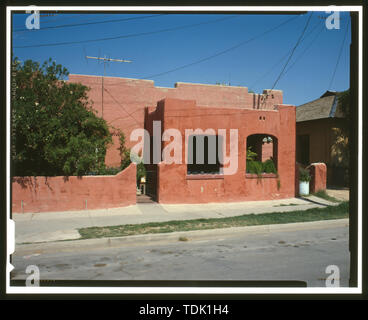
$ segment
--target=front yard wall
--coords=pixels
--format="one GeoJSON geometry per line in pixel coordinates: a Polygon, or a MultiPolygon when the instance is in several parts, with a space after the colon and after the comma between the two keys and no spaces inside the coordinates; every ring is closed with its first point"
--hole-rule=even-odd
{"type": "Polygon", "coordinates": [[[136,165],[132,164],[115,176],[86,176],[78,177],[74,176],[66,177],[59,176],[55,177],[14,177],[12,183],[12,213],[40,212],[47,212],[111,208],[132,205],[136,203],[136,165]]]}

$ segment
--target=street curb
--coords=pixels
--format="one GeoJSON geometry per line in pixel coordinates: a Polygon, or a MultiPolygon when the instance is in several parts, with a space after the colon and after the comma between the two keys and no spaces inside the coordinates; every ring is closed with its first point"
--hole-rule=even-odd
{"type": "Polygon", "coordinates": [[[120,237],[89,239],[39,243],[16,245],[14,254],[18,255],[37,254],[64,252],[73,252],[89,250],[124,247],[125,246],[152,245],[163,243],[174,242],[178,243],[182,242],[214,240],[221,240],[230,237],[247,234],[265,233],[285,231],[294,231],[310,229],[320,229],[338,227],[344,227],[349,226],[349,218],[344,219],[328,220],[282,224],[263,225],[240,227],[234,227],[218,229],[201,230],[185,231],[166,233],[139,235],[120,237]]]}

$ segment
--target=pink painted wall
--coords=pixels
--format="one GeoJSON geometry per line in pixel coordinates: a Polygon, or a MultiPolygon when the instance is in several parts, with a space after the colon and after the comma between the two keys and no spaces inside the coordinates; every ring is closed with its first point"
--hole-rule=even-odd
{"type": "MultiPolygon", "coordinates": [[[[146,127],[150,132],[150,123],[161,116],[163,126],[162,130],[173,128],[180,130],[182,137],[182,164],[166,164],[162,162],[158,164],[157,195],[157,201],[163,203],[196,203],[259,200],[276,199],[294,197],[295,193],[295,106],[278,105],[275,110],[249,110],[238,108],[224,108],[199,106],[193,101],[173,99],[166,99],[159,102],[155,111],[147,114],[146,127]],[[229,152],[229,129],[238,129],[239,136],[238,143],[238,171],[232,175],[187,175],[187,166],[185,162],[185,129],[205,129],[211,128],[215,130],[222,129],[227,129],[227,152],[229,152]],[[276,137],[278,147],[277,158],[279,178],[275,175],[266,175],[262,178],[258,178],[252,175],[246,175],[246,140],[249,135],[263,133],[276,137]]],[[[163,148],[170,143],[164,141],[163,148]]]]}
{"type": "MultiPolygon", "coordinates": [[[[127,146],[130,147],[134,144],[129,142],[130,133],[133,129],[140,128],[144,128],[144,111],[145,107],[155,107],[157,102],[165,98],[172,98],[190,100],[195,100],[198,105],[219,108],[264,109],[273,109],[275,104],[282,104],[282,91],[277,90],[273,90],[265,100],[263,95],[257,94],[249,93],[247,87],[242,87],[215,85],[184,83],[176,83],[174,88],[155,87],[153,80],[144,80],[110,77],[104,77],[104,83],[103,106],[103,118],[111,125],[122,130],[126,136],[127,146]]],[[[90,88],[88,95],[98,115],[102,116],[102,78],[97,76],[77,75],[70,74],[69,77],[69,82],[80,83],[90,88]]],[[[107,166],[120,166],[120,157],[118,149],[118,137],[113,137],[114,144],[107,150],[106,159],[107,166]]],[[[269,93],[269,90],[263,90],[264,94],[269,93]]]]}
{"type": "Polygon", "coordinates": [[[87,201],[87,209],[99,209],[128,206],[136,203],[136,165],[132,164],[116,176],[86,176],[78,177],[74,176],[66,177],[14,177],[12,184],[12,213],[39,212],[69,211],[71,210],[85,210],[87,201]]]}
{"type": "Polygon", "coordinates": [[[273,143],[271,142],[269,143],[264,143],[262,146],[262,157],[261,161],[263,162],[273,157],[273,143]]]}

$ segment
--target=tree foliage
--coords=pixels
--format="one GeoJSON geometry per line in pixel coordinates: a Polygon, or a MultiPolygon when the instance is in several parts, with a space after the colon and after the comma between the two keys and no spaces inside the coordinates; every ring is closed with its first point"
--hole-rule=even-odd
{"type": "Polygon", "coordinates": [[[57,64],[50,59],[41,65],[31,60],[20,63],[15,57],[13,61],[12,76],[13,91],[12,96],[12,152],[13,175],[20,176],[42,175],[46,176],[63,175],[83,175],[103,168],[107,145],[113,141],[106,121],[96,115],[87,99],[88,88],[80,84],[70,83],[65,81],[68,71],[59,64],[57,64]]]}
{"type": "MultiPolygon", "coordinates": [[[[119,132],[119,150],[121,159],[121,163],[120,170],[122,170],[129,166],[132,162],[131,157],[131,150],[125,146],[125,135],[121,132],[119,132]]],[[[134,161],[137,165],[137,171],[136,175],[137,185],[139,185],[141,178],[146,176],[146,171],[145,166],[141,158],[137,155],[132,155],[134,161]]]]}
{"type": "Polygon", "coordinates": [[[350,89],[338,93],[338,104],[346,123],[342,123],[340,127],[332,128],[333,143],[331,147],[331,160],[333,165],[339,167],[343,167],[347,168],[349,165],[349,128],[348,126],[350,119],[351,102],[350,89]]]}

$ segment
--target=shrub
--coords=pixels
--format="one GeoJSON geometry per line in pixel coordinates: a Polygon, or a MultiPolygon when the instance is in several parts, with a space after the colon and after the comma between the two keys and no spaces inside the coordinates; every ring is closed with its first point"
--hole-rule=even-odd
{"type": "Polygon", "coordinates": [[[309,170],[308,170],[304,168],[300,167],[299,170],[299,181],[308,182],[311,180],[311,176],[310,175],[309,170]]]}
{"type": "Polygon", "coordinates": [[[250,149],[253,147],[248,147],[246,155],[246,160],[249,161],[255,161],[255,160],[257,157],[257,153],[254,152],[250,149]]]}
{"type": "Polygon", "coordinates": [[[270,159],[266,160],[266,161],[262,163],[263,168],[263,172],[268,173],[272,173],[277,174],[277,171],[274,163],[272,159],[270,159]]]}
{"type": "Polygon", "coordinates": [[[258,161],[252,161],[248,160],[247,163],[247,173],[255,174],[260,175],[263,171],[263,167],[262,162],[258,161]]]}
{"type": "Polygon", "coordinates": [[[247,166],[247,173],[255,174],[259,175],[263,173],[272,173],[277,174],[276,166],[275,165],[272,159],[269,159],[264,162],[263,163],[259,161],[251,160],[247,160],[246,164],[247,166]]]}

